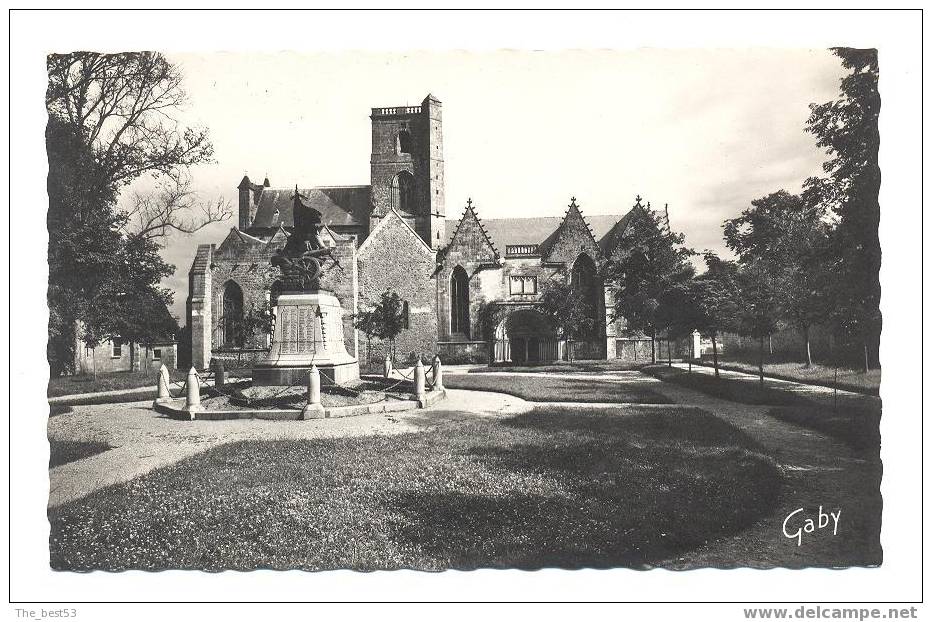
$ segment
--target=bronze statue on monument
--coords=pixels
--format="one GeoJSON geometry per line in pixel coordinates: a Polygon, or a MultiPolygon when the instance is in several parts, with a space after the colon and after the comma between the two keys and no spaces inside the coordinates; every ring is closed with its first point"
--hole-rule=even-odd
{"type": "Polygon", "coordinates": [[[343,338],[343,312],[341,304],[332,292],[321,289],[320,281],[326,261],[341,267],[331,248],[321,239],[322,213],[303,203],[302,196],[296,186],[293,207],[294,228],[283,248],[277,250],[270,263],[282,272],[282,293],[278,296],[272,344],[267,358],[257,363],[253,369],[253,383],[258,386],[299,384],[305,381],[312,365],[320,370],[322,382],[339,384],[359,378],[358,360],[347,352],[343,338]]]}

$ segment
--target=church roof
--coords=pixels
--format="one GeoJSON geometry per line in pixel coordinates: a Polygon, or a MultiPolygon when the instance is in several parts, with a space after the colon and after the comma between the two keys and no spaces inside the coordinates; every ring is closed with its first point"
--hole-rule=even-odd
{"type": "MultiPolygon", "coordinates": [[[[323,223],[330,226],[367,224],[370,199],[370,186],[334,186],[299,189],[303,203],[321,213],[323,223]]],[[[292,227],[294,223],[293,216],[294,188],[265,188],[260,195],[256,215],[251,226],[257,228],[292,227]]]]}
{"type": "MultiPolygon", "coordinates": [[[[503,253],[508,245],[519,245],[542,244],[555,233],[564,217],[530,217],[528,218],[483,218],[482,223],[495,246],[503,253]]],[[[602,245],[603,239],[608,241],[612,234],[623,228],[628,219],[628,215],[588,215],[584,218],[589,225],[597,242],[602,245]]],[[[453,231],[460,219],[447,219],[447,231],[453,231]]]]}

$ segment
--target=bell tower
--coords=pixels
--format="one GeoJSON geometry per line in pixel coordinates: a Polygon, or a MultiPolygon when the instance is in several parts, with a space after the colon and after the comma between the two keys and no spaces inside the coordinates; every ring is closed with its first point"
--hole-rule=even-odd
{"type": "Polygon", "coordinates": [[[441,101],[429,94],[419,106],[373,108],[371,112],[372,132],[371,175],[371,208],[369,227],[371,231],[391,208],[406,220],[429,246],[438,250],[445,242],[445,209],[441,101]]]}

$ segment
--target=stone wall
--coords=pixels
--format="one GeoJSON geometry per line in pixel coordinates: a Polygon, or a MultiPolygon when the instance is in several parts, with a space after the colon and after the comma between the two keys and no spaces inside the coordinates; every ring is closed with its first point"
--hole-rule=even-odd
{"type": "Polygon", "coordinates": [[[171,370],[177,367],[177,345],[172,342],[161,344],[136,344],[122,343],[119,356],[113,356],[114,349],[112,342],[108,340],[101,343],[96,348],[91,348],[78,341],[76,351],[75,364],[75,374],[84,374],[139,371],[156,372],[163,364],[171,370]]]}
{"type": "MultiPolygon", "coordinates": [[[[358,262],[359,282],[359,307],[364,308],[376,304],[383,291],[394,291],[409,304],[409,328],[402,331],[396,340],[396,355],[404,360],[411,352],[433,354],[436,350],[437,335],[436,286],[434,276],[436,265],[435,254],[398,214],[390,210],[388,214],[371,233],[359,250],[358,262]]],[[[367,341],[365,335],[359,334],[360,361],[363,365],[370,357],[375,362],[385,357],[386,346],[373,339],[371,352],[367,352],[367,341]]]]}

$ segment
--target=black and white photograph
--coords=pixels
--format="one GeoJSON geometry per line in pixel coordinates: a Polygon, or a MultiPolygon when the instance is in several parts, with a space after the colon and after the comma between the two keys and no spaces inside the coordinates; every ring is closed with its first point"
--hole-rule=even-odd
{"type": "MultiPolygon", "coordinates": [[[[451,24],[436,13],[213,12],[201,16],[235,40],[278,23],[275,44],[190,46],[152,36],[133,46],[85,35],[79,48],[52,41],[30,63],[45,82],[29,103],[45,132],[27,138],[45,157],[29,195],[42,236],[29,233],[40,295],[26,303],[38,329],[29,348],[46,366],[27,370],[48,386],[28,407],[35,446],[48,445],[47,504],[31,509],[47,518],[47,547],[30,552],[60,582],[127,580],[140,587],[169,570],[219,580],[293,570],[308,585],[343,570],[377,581],[396,570],[423,586],[450,571],[482,571],[490,583],[524,570],[649,582],[715,580],[704,571],[779,569],[801,583],[822,568],[866,580],[901,567],[900,543],[888,550],[886,511],[921,495],[920,471],[905,475],[888,448],[922,458],[920,385],[891,402],[890,379],[905,365],[918,375],[923,347],[919,308],[887,301],[901,288],[920,289],[922,248],[912,246],[912,275],[889,282],[889,229],[922,231],[918,177],[898,191],[912,201],[886,202],[889,152],[919,164],[915,145],[888,140],[886,76],[900,69],[878,40],[843,36],[844,10],[830,43],[779,45],[594,44],[556,49],[501,43],[474,49],[418,44],[349,49],[301,41],[329,19],[384,22],[395,34],[451,24]]],[[[23,406],[11,375],[11,459],[23,406]]],[[[713,14],[648,13],[651,20],[713,22],[713,14]]],[[[114,23],[144,29],[143,14],[113,12],[114,23]]],[[[717,591],[708,599],[739,602],[752,595],[717,591]]],[[[561,19],[561,13],[532,12],[510,17],[561,19]]],[[[637,600],[608,591],[585,600],[637,600]]],[[[153,19],[185,20],[183,13],[152,12],[153,19]]],[[[484,600],[478,593],[443,596],[443,600],[484,600]]],[[[778,614],[736,609],[735,619],[778,614]]],[[[849,600],[902,601],[849,592],[849,600]]],[[[760,28],[763,14],[733,13],[760,28]]],[[[916,515],[912,540],[921,549],[921,517],[916,515]]],[[[427,591],[403,599],[435,600],[427,591]]]]}

